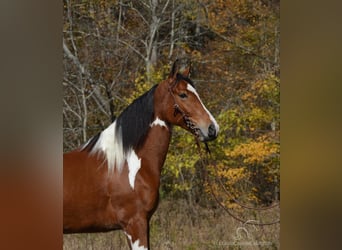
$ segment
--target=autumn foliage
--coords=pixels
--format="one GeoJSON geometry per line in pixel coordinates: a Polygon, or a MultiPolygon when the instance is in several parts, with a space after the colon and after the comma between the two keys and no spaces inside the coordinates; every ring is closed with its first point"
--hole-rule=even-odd
{"type": "MultiPolygon", "coordinates": [[[[257,205],[271,204],[279,199],[280,163],[280,101],[279,2],[275,0],[264,0],[260,1],[242,0],[221,1],[217,0],[166,0],[160,1],[94,0],[65,0],[63,36],[64,66],[63,86],[64,90],[63,113],[64,150],[66,151],[76,147],[110,124],[121,111],[134,99],[156,83],[165,78],[174,59],[182,57],[190,58],[193,65],[192,78],[203,101],[216,118],[220,126],[220,136],[209,144],[211,155],[206,168],[210,177],[214,179],[219,178],[230,194],[225,193],[219,183],[214,181],[213,189],[227,207],[234,207],[233,199],[238,199],[246,203],[257,205]]],[[[200,161],[200,157],[193,136],[182,130],[174,128],[172,141],[162,175],[162,184],[160,192],[162,197],[183,197],[192,203],[207,204],[213,202],[200,161]]]]}

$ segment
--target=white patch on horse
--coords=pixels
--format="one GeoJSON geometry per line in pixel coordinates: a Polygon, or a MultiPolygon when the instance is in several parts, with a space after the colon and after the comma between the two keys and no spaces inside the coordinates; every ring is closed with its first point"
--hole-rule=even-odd
{"type": "Polygon", "coordinates": [[[119,172],[121,172],[125,159],[122,142],[122,134],[120,128],[118,132],[116,129],[116,121],[109,126],[109,127],[102,131],[98,140],[90,153],[96,153],[100,151],[103,152],[106,162],[107,160],[108,168],[109,172],[113,170],[115,166],[119,172]]]}
{"type": "Polygon", "coordinates": [[[165,122],[166,121],[164,121],[160,119],[158,118],[160,117],[156,117],[156,118],[150,125],[150,127],[157,126],[165,127],[168,128],[165,122]]]}
{"type": "Polygon", "coordinates": [[[187,89],[191,92],[197,97],[201,104],[203,108],[207,113],[208,114],[210,119],[214,125],[216,130],[216,135],[218,134],[219,130],[219,126],[215,119],[212,115],[207,109],[204,105],[199,96],[195,88],[189,84],[187,84],[187,89]]]}
{"type": "Polygon", "coordinates": [[[141,161],[136,154],[133,149],[130,149],[127,155],[128,170],[128,174],[129,182],[130,186],[134,189],[135,178],[137,173],[141,167],[141,161]]]}
{"type": "Polygon", "coordinates": [[[132,250],[149,250],[147,248],[143,246],[139,246],[139,239],[135,241],[132,245],[132,250]]]}
{"type": "Polygon", "coordinates": [[[125,232],[124,232],[125,234],[128,238],[130,242],[132,250],[147,250],[149,249],[143,246],[139,246],[139,239],[137,239],[133,244],[132,239],[132,237],[128,234],[125,232]]]}

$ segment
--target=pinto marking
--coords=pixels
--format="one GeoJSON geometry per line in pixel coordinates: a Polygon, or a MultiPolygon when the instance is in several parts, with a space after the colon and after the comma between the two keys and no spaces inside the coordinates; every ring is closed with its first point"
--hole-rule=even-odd
{"type": "Polygon", "coordinates": [[[147,250],[149,249],[143,246],[139,246],[139,239],[137,239],[133,244],[132,239],[132,237],[128,234],[125,231],[125,234],[129,240],[131,245],[132,250],[147,250]]]}
{"type": "Polygon", "coordinates": [[[134,189],[135,178],[137,173],[141,167],[141,160],[136,154],[132,148],[127,155],[128,170],[129,172],[128,177],[130,186],[134,189]]]}
{"type": "Polygon", "coordinates": [[[151,123],[150,127],[156,126],[160,126],[163,127],[168,128],[165,121],[164,121],[160,119],[158,118],[160,117],[156,117],[156,119],[151,123]]]}
{"type": "Polygon", "coordinates": [[[121,128],[117,129],[116,121],[100,133],[100,137],[94,147],[91,151],[91,153],[95,153],[102,152],[104,155],[105,161],[107,161],[109,173],[111,171],[116,167],[120,173],[124,163],[126,159],[123,148],[121,128]]]}

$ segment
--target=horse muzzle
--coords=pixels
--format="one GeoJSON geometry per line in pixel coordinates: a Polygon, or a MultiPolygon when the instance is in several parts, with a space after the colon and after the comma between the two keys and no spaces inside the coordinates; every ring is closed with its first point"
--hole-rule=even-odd
{"type": "Polygon", "coordinates": [[[211,141],[217,138],[219,130],[217,123],[211,123],[208,127],[204,129],[200,128],[198,130],[198,137],[200,141],[205,142],[211,141]]]}

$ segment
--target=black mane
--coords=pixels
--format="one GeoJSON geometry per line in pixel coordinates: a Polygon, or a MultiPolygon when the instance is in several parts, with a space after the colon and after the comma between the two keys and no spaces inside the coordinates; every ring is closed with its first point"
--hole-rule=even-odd
{"type": "Polygon", "coordinates": [[[123,111],[119,116],[116,121],[116,132],[120,132],[122,136],[122,140],[124,152],[126,152],[131,147],[135,149],[139,147],[144,140],[153,118],[154,110],[154,93],[157,86],[156,84],[147,92],[138,98],[123,111]]]}
{"type": "MultiPolygon", "coordinates": [[[[122,137],[122,142],[124,153],[128,151],[130,147],[135,149],[141,145],[144,140],[148,130],[153,118],[154,110],[154,93],[157,86],[158,85],[154,85],[151,89],[135,100],[122,112],[116,120],[116,134],[120,134],[122,137]]],[[[81,150],[91,151],[97,142],[101,134],[101,132],[89,139],[89,140],[83,147],[81,150]]]]}

